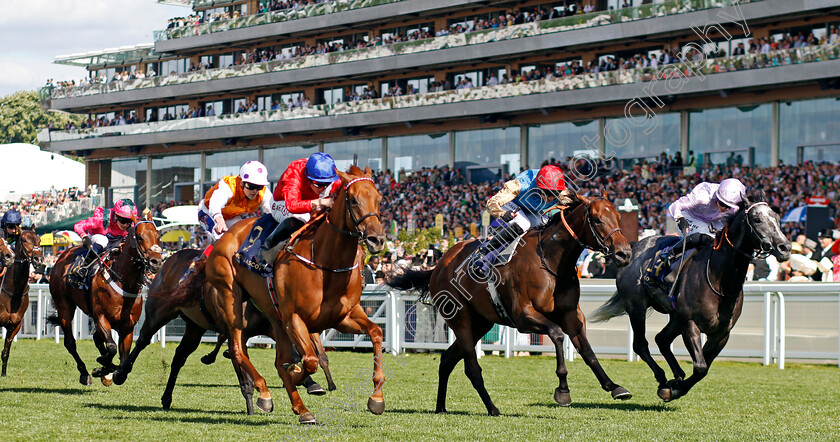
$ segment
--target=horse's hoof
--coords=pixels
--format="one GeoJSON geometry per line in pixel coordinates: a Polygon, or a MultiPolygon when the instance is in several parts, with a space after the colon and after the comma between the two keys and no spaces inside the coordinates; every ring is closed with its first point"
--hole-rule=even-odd
{"type": "Polygon", "coordinates": [[[660,398],[666,403],[671,401],[672,399],[672,392],[670,388],[659,388],[657,393],[660,398]]]}
{"type": "Polygon", "coordinates": [[[314,395],[319,396],[324,395],[327,393],[326,392],[319,384],[315,383],[307,387],[307,393],[310,395],[314,395]]]}
{"type": "Polygon", "coordinates": [[[113,374],[108,373],[110,374],[104,376],[100,378],[103,385],[107,387],[112,385],[113,383],[113,374]]]}
{"type": "Polygon", "coordinates": [[[561,406],[566,407],[570,406],[572,402],[571,397],[569,392],[563,392],[558,389],[555,389],[554,399],[557,404],[561,406]]]}
{"type": "Polygon", "coordinates": [[[385,405],[384,401],[377,401],[372,398],[369,398],[367,405],[370,412],[376,415],[382,415],[385,409],[385,405]]]}
{"type": "Polygon", "coordinates": [[[222,354],[223,354],[223,358],[224,357],[227,359],[231,359],[231,356],[229,348],[228,350],[224,350],[222,354]]]}
{"type": "Polygon", "coordinates": [[[85,375],[80,375],[80,379],[79,380],[82,385],[84,385],[88,386],[92,385],[92,377],[87,374],[83,374],[85,375]]]}
{"type": "Polygon", "coordinates": [[[632,398],[632,394],[628,390],[621,386],[617,386],[616,388],[612,390],[611,394],[613,399],[622,400],[626,400],[632,398]]]}
{"type": "Polygon", "coordinates": [[[102,377],[103,375],[102,373],[103,369],[102,367],[98,367],[98,368],[93,369],[91,373],[90,373],[92,377],[102,377]]]}
{"type": "Polygon", "coordinates": [[[172,401],[171,397],[169,398],[165,398],[165,397],[161,399],[162,408],[165,410],[170,410],[172,401]]]}
{"type": "Polygon", "coordinates": [[[256,406],[263,412],[269,413],[273,412],[273,399],[271,398],[263,399],[265,398],[258,398],[256,402],[256,406]]]}
{"type": "Polygon", "coordinates": [[[493,416],[495,417],[500,416],[500,413],[498,409],[494,408],[488,411],[489,416],[493,416]]]}
{"type": "Polygon", "coordinates": [[[299,416],[299,422],[302,424],[317,424],[317,421],[315,417],[311,412],[307,411],[299,416]]]}
{"type": "Polygon", "coordinates": [[[215,357],[211,357],[210,355],[206,355],[202,357],[201,357],[200,361],[205,365],[210,365],[214,363],[215,361],[215,357]]]}
{"type": "Polygon", "coordinates": [[[331,382],[328,385],[328,391],[335,391],[337,388],[335,384],[331,382]]]}
{"type": "Polygon", "coordinates": [[[437,408],[435,411],[436,414],[444,414],[448,413],[446,409],[444,408],[437,408]]]}
{"type": "Polygon", "coordinates": [[[127,380],[127,373],[126,373],[122,371],[118,371],[113,374],[113,383],[117,385],[123,385],[126,380],[127,380]]]}

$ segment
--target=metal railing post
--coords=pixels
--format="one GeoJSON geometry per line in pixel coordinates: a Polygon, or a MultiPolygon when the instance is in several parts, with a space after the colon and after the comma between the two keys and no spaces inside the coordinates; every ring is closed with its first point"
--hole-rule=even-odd
{"type": "Polygon", "coordinates": [[[771,338],[770,336],[771,332],[770,328],[771,318],[771,312],[770,308],[771,296],[770,292],[764,292],[764,348],[763,365],[770,365],[771,361],[771,338]]]}
{"type": "Polygon", "coordinates": [[[570,362],[574,361],[575,355],[575,349],[570,337],[567,335],[565,335],[564,340],[564,346],[566,347],[564,351],[565,352],[566,360],[570,362]]]}
{"type": "Polygon", "coordinates": [[[160,340],[161,348],[165,348],[166,346],[166,325],[164,325],[159,331],[160,340]]]}
{"type": "Polygon", "coordinates": [[[778,314],[777,324],[778,332],[778,369],[783,370],[785,364],[786,342],[786,319],[785,321],[786,314],[784,294],[781,292],[777,292],[778,314]]]}
{"type": "Polygon", "coordinates": [[[505,326],[505,358],[509,358],[513,355],[513,351],[512,347],[513,345],[513,341],[515,338],[515,329],[507,326],[505,326]]]}
{"type": "Polygon", "coordinates": [[[638,360],[638,356],[635,353],[633,346],[633,333],[631,323],[628,315],[627,322],[627,362],[634,362],[638,360]]]}
{"type": "Polygon", "coordinates": [[[43,290],[39,288],[38,292],[36,312],[36,340],[40,340],[44,331],[44,325],[43,323],[44,319],[43,296],[43,290]]]}
{"type": "Polygon", "coordinates": [[[391,349],[395,354],[399,354],[401,351],[401,344],[399,340],[400,334],[398,329],[397,312],[398,312],[397,307],[398,303],[397,300],[398,294],[391,290],[386,293],[387,300],[389,304],[389,307],[386,313],[390,339],[389,338],[391,349]]]}

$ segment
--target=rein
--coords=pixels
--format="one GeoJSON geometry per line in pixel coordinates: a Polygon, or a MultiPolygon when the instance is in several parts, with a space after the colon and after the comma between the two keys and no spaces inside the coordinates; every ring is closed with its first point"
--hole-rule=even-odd
{"type": "MultiPolygon", "coordinates": [[[[361,181],[369,181],[374,184],[373,178],[368,177],[360,177],[350,181],[344,186],[345,196],[345,205],[346,211],[352,221],[355,231],[344,230],[336,226],[330,222],[329,215],[325,219],[325,223],[332,229],[341,234],[353,237],[360,241],[362,237],[362,233],[358,229],[360,224],[366,219],[370,217],[375,217],[379,218],[379,214],[375,212],[371,212],[357,219],[355,214],[351,209],[349,194],[349,189],[351,185],[361,181]]],[[[351,271],[359,267],[359,263],[355,262],[354,266],[335,269],[331,269],[318,264],[314,262],[314,235],[310,245],[310,253],[311,259],[305,257],[297,253],[292,250],[288,250],[289,253],[303,262],[320,270],[335,273],[342,273],[351,271]]]]}
{"type": "MultiPolygon", "coordinates": [[[[723,229],[715,238],[713,246],[713,251],[721,251],[725,244],[734,251],[738,253],[746,258],[751,260],[757,257],[768,256],[771,252],[768,250],[764,250],[763,245],[760,245],[757,253],[755,249],[751,250],[752,253],[748,253],[735,246],[729,237],[730,226],[726,225],[723,229]]],[[[758,233],[754,225],[749,218],[749,212],[754,208],[761,205],[770,206],[765,202],[758,202],[745,209],[743,215],[752,235],[758,237],[758,233]]],[[[717,296],[724,297],[723,293],[713,287],[710,277],[710,268],[711,256],[706,263],[706,280],[709,287],[717,296]]],[[[760,244],[763,242],[759,241],[760,244]]]]}
{"type": "Polygon", "coordinates": [[[598,248],[592,247],[583,243],[579,237],[574,231],[568,223],[565,217],[565,211],[569,208],[567,207],[561,208],[560,217],[565,228],[572,237],[582,248],[591,250],[602,253],[607,256],[612,256],[613,253],[609,251],[609,247],[605,243],[613,234],[621,232],[620,227],[615,228],[606,235],[602,237],[593,226],[589,210],[591,205],[595,202],[601,200],[606,200],[602,197],[597,197],[590,201],[590,204],[583,206],[586,208],[585,213],[585,222],[593,236],[598,244],[598,248]]]}
{"type": "Polygon", "coordinates": [[[136,257],[130,253],[126,253],[134,266],[141,271],[142,277],[139,284],[137,293],[129,292],[117,284],[125,285],[122,277],[107,263],[110,253],[100,257],[99,256],[101,267],[104,271],[103,276],[104,281],[118,294],[123,297],[134,298],[139,297],[143,287],[151,283],[146,276],[146,272],[151,268],[151,259],[147,256],[150,251],[154,251],[154,247],[160,247],[156,245],[144,250],[140,246],[137,240],[136,226],[145,223],[154,223],[151,221],[145,220],[137,223],[131,228],[132,232],[127,238],[129,247],[135,249],[140,256],[136,257]]]}

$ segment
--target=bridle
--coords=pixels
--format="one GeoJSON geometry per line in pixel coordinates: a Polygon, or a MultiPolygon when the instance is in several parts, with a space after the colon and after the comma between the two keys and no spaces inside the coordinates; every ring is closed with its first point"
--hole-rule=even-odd
{"type": "MultiPolygon", "coordinates": [[[[14,253],[15,257],[13,265],[15,264],[32,263],[32,258],[31,254],[42,250],[38,244],[34,246],[31,251],[27,251],[25,246],[22,232],[19,236],[14,253]],[[24,257],[21,259],[16,258],[20,254],[24,257]]],[[[0,280],[0,290],[14,297],[22,296],[25,292],[18,294],[5,290],[5,280],[9,273],[5,267],[2,273],[2,280],[0,280]]],[[[4,244],[8,249],[8,244],[3,240],[4,244]]],[[[28,269],[27,271],[27,279],[28,277],[28,269]]]]}
{"type": "Polygon", "coordinates": [[[375,217],[380,218],[380,213],[372,212],[366,214],[360,218],[357,218],[351,207],[349,195],[349,188],[354,184],[361,181],[369,181],[374,184],[374,179],[368,177],[360,177],[350,181],[344,186],[345,200],[345,206],[347,214],[348,214],[353,225],[353,231],[343,230],[330,223],[328,216],[325,223],[338,232],[361,240],[363,235],[359,229],[359,225],[369,217],[375,217]]]}
{"type": "Polygon", "coordinates": [[[606,198],[600,196],[592,199],[589,204],[582,204],[585,208],[585,218],[584,222],[598,245],[598,247],[593,247],[583,243],[577,234],[575,233],[566,220],[565,215],[566,208],[561,209],[560,215],[564,226],[569,233],[582,248],[589,249],[603,254],[611,258],[615,253],[610,251],[609,246],[605,243],[610,237],[616,233],[621,233],[621,227],[615,228],[607,234],[603,236],[597,231],[593,225],[590,210],[591,205],[598,201],[602,200],[606,201],[606,198]]]}
{"type": "Polygon", "coordinates": [[[759,239],[759,247],[756,252],[755,248],[751,249],[752,254],[747,253],[735,246],[728,236],[729,226],[723,229],[722,234],[716,238],[716,242],[714,246],[714,250],[720,250],[725,241],[732,249],[744,256],[751,259],[756,258],[765,258],[772,253],[772,241],[764,241],[765,238],[760,234],[749,216],[749,212],[756,207],[762,205],[769,206],[768,202],[756,202],[745,209],[743,213],[744,218],[752,236],[759,239]],[[764,246],[765,243],[770,245],[766,250],[764,246]]]}
{"type": "MultiPolygon", "coordinates": [[[[580,238],[574,231],[568,223],[565,217],[565,212],[569,207],[560,207],[560,214],[561,220],[565,228],[572,237],[582,248],[591,250],[602,253],[608,257],[612,257],[615,253],[610,251],[605,242],[613,235],[621,232],[620,226],[614,229],[604,236],[601,236],[593,226],[591,216],[589,210],[591,205],[597,201],[602,200],[606,200],[606,198],[598,196],[591,200],[589,204],[580,203],[585,209],[585,218],[584,222],[588,227],[592,235],[598,244],[598,248],[592,247],[582,242],[580,238]]],[[[542,229],[538,229],[537,251],[541,261],[542,267],[555,277],[559,277],[557,273],[550,268],[545,261],[545,256],[542,249],[542,229]]]]}
{"type": "Polygon", "coordinates": [[[155,225],[152,221],[145,220],[137,223],[131,228],[132,232],[129,236],[129,243],[130,247],[137,250],[139,256],[134,256],[130,254],[129,255],[133,263],[139,267],[142,267],[142,271],[145,273],[151,270],[151,259],[148,255],[152,252],[155,252],[155,247],[160,247],[156,244],[145,250],[141,248],[137,239],[137,234],[136,227],[141,224],[147,223],[155,225]]]}

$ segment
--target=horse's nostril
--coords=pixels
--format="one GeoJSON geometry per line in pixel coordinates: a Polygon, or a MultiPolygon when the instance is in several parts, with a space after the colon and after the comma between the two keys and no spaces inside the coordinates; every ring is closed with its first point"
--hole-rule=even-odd
{"type": "Polygon", "coordinates": [[[782,244],[778,246],[778,250],[782,252],[786,252],[790,250],[790,245],[786,244],[782,244]]]}

